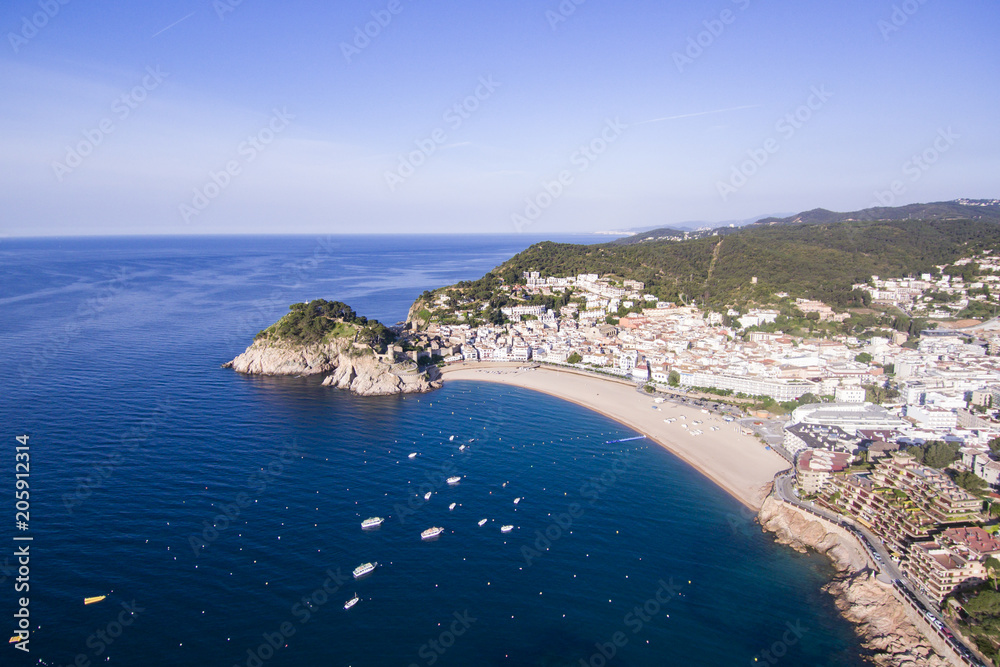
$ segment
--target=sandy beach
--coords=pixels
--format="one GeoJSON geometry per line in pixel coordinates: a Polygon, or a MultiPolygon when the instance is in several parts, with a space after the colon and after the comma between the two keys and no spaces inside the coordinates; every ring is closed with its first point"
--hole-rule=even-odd
{"type": "Polygon", "coordinates": [[[565,370],[542,367],[531,370],[520,369],[515,365],[471,365],[460,364],[443,369],[445,380],[471,380],[506,384],[542,392],[577,404],[600,413],[645,435],[692,466],[747,506],[759,509],[774,475],[789,466],[783,459],[750,435],[741,435],[733,423],[724,421],[720,416],[670,402],[654,403],[653,397],[639,394],[633,384],[565,370]],[[691,435],[691,431],[700,431],[699,435],[691,435]]]}

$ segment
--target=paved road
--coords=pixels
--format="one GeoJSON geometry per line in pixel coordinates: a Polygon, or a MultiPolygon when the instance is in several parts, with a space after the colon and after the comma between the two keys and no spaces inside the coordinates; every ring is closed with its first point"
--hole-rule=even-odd
{"type": "MultiPolygon", "coordinates": [[[[876,569],[892,580],[902,593],[915,602],[917,607],[923,615],[933,617],[943,627],[948,627],[946,621],[937,610],[937,606],[908,579],[891,559],[883,543],[865,527],[839,514],[829,511],[810,502],[800,500],[793,487],[793,474],[789,471],[775,478],[775,491],[779,498],[791,504],[820,516],[849,531],[856,537],[866,550],[870,559],[876,563],[876,569]]],[[[954,636],[946,640],[971,665],[980,665],[968,647],[954,636]]]]}

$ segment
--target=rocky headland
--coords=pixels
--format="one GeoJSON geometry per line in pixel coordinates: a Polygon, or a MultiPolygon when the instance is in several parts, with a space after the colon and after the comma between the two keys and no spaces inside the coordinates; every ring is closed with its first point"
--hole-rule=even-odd
{"type": "Polygon", "coordinates": [[[760,509],[758,520],[764,530],[774,533],[776,540],[801,552],[811,549],[828,556],[837,572],[832,582],[824,588],[835,597],[837,606],[845,618],[854,623],[866,649],[871,650],[871,659],[875,664],[886,667],[942,667],[952,664],[940,654],[911,619],[904,604],[895,596],[891,586],[877,580],[867,565],[866,558],[853,538],[844,530],[798,510],[769,495],[760,509]]]}
{"type": "Polygon", "coordinates": [[[292,312],[267,329],[259,333],[251,345],[241,354],[222,366],[244,374],[305,376],[324,375],[323,385],[346,389],[356,394],[366,396],[427,392],[442,386],[443,382],[436,366],[421,369],[410,359],[396,359],[392,344],[396,335],[377,321],[359,317],[343,303],[318,300],[305,304],[296,304],[290,307],[292,312]]]}

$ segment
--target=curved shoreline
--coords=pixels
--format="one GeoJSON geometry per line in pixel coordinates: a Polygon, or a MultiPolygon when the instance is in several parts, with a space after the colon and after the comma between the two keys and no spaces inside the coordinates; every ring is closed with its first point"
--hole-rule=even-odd
{"type": "Polygon", "coordinates": [[[748,507],[759,510],[775,474],[789,466],[776,452],[766,450],[755,438],[735,432],[733,424],[724,421],[717,415],[702,413],[697,409],[668,402],[656,405],[651,398],[637,393],[632,382],[546,367],[523,371],[524,364],[459,364],[441,369],[446,379],[492,382],[525,388],[566,400],[603,415],[643,434],[694,468],[705,477],[748,507]],[[692,436],[682,425],[692,426],[694,421],[701,421],[705,427],[700,435],[692,436]],[[663,418],[678,418],[668,425],[663,418]]]}

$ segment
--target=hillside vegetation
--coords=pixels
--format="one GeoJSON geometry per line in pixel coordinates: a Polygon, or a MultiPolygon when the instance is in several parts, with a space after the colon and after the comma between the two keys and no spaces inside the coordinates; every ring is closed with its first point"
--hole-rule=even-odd
{"type": "Polygon", "coordinates": [[[693,302],[710,308],[774,302],[774,292],[787,292],[793,297],[816,298],[838,308],[865,305],[862,293],[852,291],[850,285],[868,280],[870,276],[897,277],[926,272],[937,273],[936,266],[946,265],[980,250],[1000,248],[1000,225],[986,220],[904,220],[890,221],[764,225],[736,230],[731,233],[684,241],[651,241],[628,244],[613,243],[582,245],[543,242],[532,246],[495,269],[494,274],[509,284],[520,282],[523,271],[540,271],[543,275],[566,276],[582,273],[613,274],[620,278],[644,281],[650,293],[670,301],[693,302]]]}
{"type": "Polygon", "coordinates": [[[358,316],[355,311],[342,302],[317,299],[306,303],[297,303],[290,306],[290,312],[273,325],[257,334],[255,339],[268,338],[304,344],[310,344],[330,341],[334,339],[349,339],[366,344],[379,351],[384,351],[387,345],[395,340],[394,332],[376,320],[370,320],[363,316],[358,316]]]}

